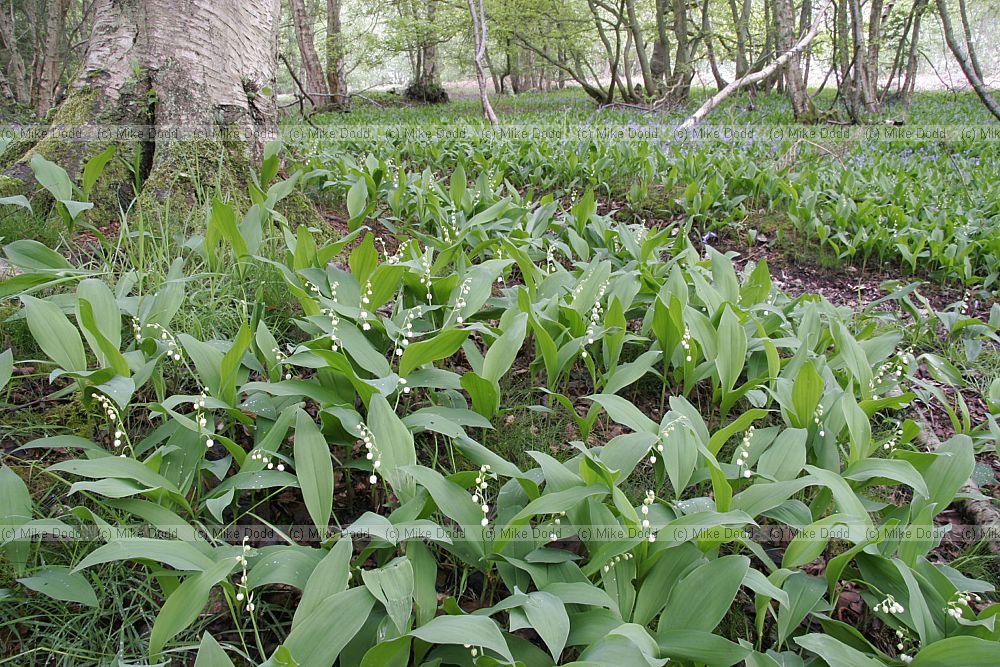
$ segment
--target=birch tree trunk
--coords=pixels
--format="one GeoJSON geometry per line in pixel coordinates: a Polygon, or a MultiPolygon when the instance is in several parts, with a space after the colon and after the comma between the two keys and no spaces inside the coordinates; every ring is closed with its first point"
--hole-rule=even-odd
{"type": "Polygon", "coordinates": [[[58,85],[62,46],[66,15],[69,8],[69,0],[50,0],[48,7],[46,34],[37,105],[38,117],[44,118],[53,105],[56,89],[58,85]]]}
{"type": "MultiPolygon", "coordinates": [[[[33,146],[20,146],[24,152],[12,165],[6,156],[0,164],[10,164],[0,182],[5,191],[14,179],[27,186],[34,182],[28,162],[35,152],[63,166],[74,177],[85,160],[115,143],[126,162],[142,164],[143,187],[140,199],[153,204],[162,199],[176,199],[181,210],[190,210],[200,185],[236,198],[247,198],[249,159],[258,157],[265,141],[263,133],[272,129],[278,116],[274,92],[280,0],[241,3],[206,0],[94,0],[93,28],[81,70],[66,99],[55,111],[53,123],[70,127],[129,125],[153,126],[158,137],[181,133],[193,127],[246,132],[247,142],[223,141],[213,138],[180,141],[168,140],[80,142],[49,135],[33,146]]],[[[133,177],[117,159],[110,164],[92,198],[98,209],[114,213],[131,201],[133,177]]]]}
{"type": "Polygon", "coordinates": [[[320,60],[316,50],[312,19],[307,11],[304,0],[289,0],[296,36],[296,40],[301,58],[305,81],[306,92],[315,107],[326,107],[328,102],[327,92],[327,85],[320,60]]]}
{"type": "Polygon", "coordinates": [[[477,76],[477,80],[484,117],[488,120],[493,127],[497,127],[499,122],[492,107],[488,96],[486,76],[483,64],[487,40],[487,26],[486,15],[483,0],[479,0],[477,5],[476,0],[468,0],[469,7],[472,20],[475,51],[474,60],[477,76]]]}

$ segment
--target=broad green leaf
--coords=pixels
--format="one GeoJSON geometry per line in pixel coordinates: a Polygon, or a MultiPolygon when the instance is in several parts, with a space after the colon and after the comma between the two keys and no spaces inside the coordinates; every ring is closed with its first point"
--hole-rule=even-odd
{"type": "Polygon", "coordinates": [[[89,197],[97,181],[103,172],[107,164],[112,158],[116,151],[116,145],[111,145],[105,151],[90,158],[86,163],[82,171],[81,182],[81,188],[85,197],[89,197]]]}
{"type": "Polygon", "coordinates": [[[743,370],[745,362],[747,346],[747,339],[746,334],[737,316],[729,306],[723,312],[719,326],[718,341],[718,354],[716,361],[723,393],[727,394],[732,390],[743,370]]]}
{"type": "Polygon", "coordinates": [[[396,559],[386,566],[375,570],[362,570],[362,577],[364,584],[372,595],[383,604],[390,618],[398,631],[403,634],[407,630],[413,605],[414,585],[414,573],[410,562],[405,556],[396,559]]]}
{"type": "Polygon", "coordinates": [[[412,630],[409,634],[431,644],[469,645],[487,648],[498,653],[510,662],[514,660],[506,642],[497,625],[489,617],[472,615],[462,616],[439,616],[419,628],[412,630]]]}
{"type": "Polygon", "coordinates": [[[603,407],[611,419],[618,423],[628,427],[636,432],[644,432],[657,433],[658,425],[639,410],[636,406],[626,399],[613,394],[595,394],[585,398],[597,403],[603,407]]]}
{"type": "Polygon", "coordinates": [[[414,491],[412,481],[405,475],[400,472],[402,468],[416,464],[417,460],[413,437],[409,430],[396,414],[393,408],[382,394],[374,394],[369,402],[368,426],[372,433],[374,441],[373,447],[381,459],[381,472],[404,501],[409,499],[414,491]]]}
{"type": "Polygon", "coordinates": [[[778,642],[779,646],[785,643],[790,634],[799,627],[802,622],[822,598],[826,588],[823,581],[800,572],[796,572],[785,580],[782,588],[788,595],[789,603],[778,608],[778,642]]]}
{"type": "Polygon", "coordinates": [[[952,636],[925,646],[918,652],[911,664],[916,667],[952,667],[958,665],[965,667],[994,667],[998,662],[998,645],[996,641],[990,641],[979,637],[967,636],[952,636]]]}
{"type": "Polygon", "coordinates": [[[660,620],[657,632],[658,636],[669,630],[692,630],[712,632],[722,619],[731,606],[750,566],[749,558],[739,555],[731,555],[718,558],[698,567],[685,576],[670,592],[668,601],[660,620]]]}
{"type": "Polygon", "coordinates": [[[30,164],[36,180],[57,200],[70,200],[73,195],[73,186],[68,174],[64,168],[48,160],[39,153],[35,153],[31,159],[30,164]]]}
{"type": "Polygon", "coordinates": [[[791,417],[793,425],[798,428],[807,428],[813,423],[815,413],[823,394],[825,386],[823,379],[816,370],[812,360],[808,360],[800,366],[792,388],[792,397],[793,413],[791,417]]]}
{"type": "Polygon", "coordinates": [[[13,371],[13,357],[12,350],[8,349],[1,353],[0,354],[0,390],[4,389],[12,377],[13,371]]]}
{"type": "Polygon", "coordinates": [[[206,631],[203,635],[199,646],[199,650],[195,660],[194,667],[234,667],[232,661],[211,634],[206,631]]]}
{"type": "Polygon", "coordinates": [[[93,607],[98,607],[98,601],[95,593],[89,581],[81,573],[70,571],[68,567],[50,566],[28,577],[18,579],[17,581],[28,588],[58,600],[78,603],[93,607]]]}
{"type": "Polygon", "coordinates": [[[293,450],[296,473],[308,513],[320,534],[326,535],[332,510],[334,479],[333,466],[327,441],[311,417],[303,409],[297,412],[293,450]]]}
{"type": "Polygon", "coordinates": [[[350,582],[350,565],[353,552],[353,545],[350,537],[345,535],[340,538],[327,554],[313,570],[303,590],[303,594],[295,610],[292,622],[293,629],[317,609],[324,600],[347,589],[350,582]]]}
{"type": "Polygon", "coordinates": [[[202,571],[210,569],[213,565],[213,561],[190,542],[175,540],[161,540],[149,538],[128,538],[114,541],[97,548],[82,559],[73,570],[75,572],[102,563],[130,560],[148,560],[164,564],[181,571],[202,571]]]}
{"type": "Polygon", "coordinates": [[[405,378],[414,370],[419,367],[437,360],[448,358],[458,350],[469,334],[467,330],[447,329],[430,339],[410,344],[405,350],[400,360],[399,375],[405,378]]]}
{"type": "Polygon", "coordinates": [[[535,591],[530,593],[528,601],[523,605],[523,609],[531,625],[541,638],[555,661],[558,661],[566,643],[570,630],[570,621],[563,603],[558,597],[548,592],[535,591]]]}
{"type": "Polygon", "coordinates": [[[51,302],[22,294],[21,299],[25,307],[28,327],[42,351],[60,367],[69,371],[83,371],[87,368],[85,352],[80,334],[59,307],[51,302]]]}
{"type": "Polygon", "coordinates": [[[657,634],[657,641],[661,656],[675,660],[692,661],[696,663],[724,667],[736,664],[746,659],[752,650],[739,645],[713,633],[694,630],[668,630],[657,634]]]}
{"type": "Polygon", "coordinates": [[[331,667],[345,647],[364,625],[376,600],[365,587],[355,587],[326,598],[290,632],[284,642],[284,646],[298,665],[312,667],[331,667]]]}
{"type": "Polygon", "coordinates": [[[27,271],[53,271],[74,270],[73,265],[60,254],[37,241],[29,239],[21,239],[4,246],[4,251],[10,263],[27,271]]]}
{"type": "Polygon", "coordinates": [[[863,653],[831,637],[822,634],[814,633],[795,638],[795,642],[809,651],[818,655],[831,667],[883,667],[883,663],[870,657],[863,653]]]}
{"type": "Polygon", "coordinates": [[[188,577],[170,594],[156,618],[149,636],[149,654],[155,656],[161,653],[166,643],[196,620],[208,602],[211,589],[230,574],[237,564],[237,558],[227,558],[212,565],[204,571],[188,577]]]}

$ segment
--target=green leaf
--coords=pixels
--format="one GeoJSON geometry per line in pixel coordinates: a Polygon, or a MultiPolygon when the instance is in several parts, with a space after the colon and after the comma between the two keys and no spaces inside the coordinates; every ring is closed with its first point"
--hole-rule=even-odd
{"type": "Polygon", "coordinates": [[[13,357],[12,350],[8,349],[1,353],[0,354],[0,391],[7,385],[11,378],[13,373],[13,357]]]}
{"type": "Polygon", "coordinates": [[[795,638],[795,642],[804,648],[818,655],[831,667],[883,667],[883,663],[831,637],[822,634],[814,633],[795,638]]]}
{"type": "Polygon", "coordinates": [[[364,215],[367,209],[368,193],[366,179],[362,175],[353,183],[348,192],[346,203],[351,222],[356,224],[360,217],[364,215]]]}
{"type": "Polygon", "coordinates": [[[816,370],[812,359],[802,364],[795,379],[792,391],[792,399],[793,413],[790,418],[794,427],[801,428],[807,428],[814,422],[814,415],[824,392],[825,385],[823,379],[816,370]]]}
{"type": "Polygon", "coordinates": [[[196,657],[194,667],[234,667],[232,661],[211,634],[205,632],[202,637],[196,657]]]}
{"type": "Polygon", "coordinates": [[[711,633],[722,619],[731,606],[750,566],[749,558],[739,555],[731,555],[718,558],[698,567],[680,581],[672,590],[657,631],[658,635],[668,630],[697,630],[711,633]]]}
{"type": "Polygon", "coordinates": [[[205,571],[213,566],[213,561],[189,542],[173,540],[162,540],[147,538],[129,538],[114,541],[100,547],[88,554],[72,571],[78,571],[98,564],[128,560],[149,560],[161,563],[182,571],[205,571]]]}
{"type": "Polygon", "coordinates": [[[35,153],[31,159],[30,164],[36,180],[43,187],[57,200],[70,200],[73,195],[73,185],[65,169],[43,157],[40,153],[35,153]]]}
{"type": "Polygon", "coordinates": [[[57,600],[80,603],[87,606],[98,607],[98,602],[95,592],[87,579],[80,573],[70,571],[68,567],[50,566],[29,577],[17,579],[18,582],[32,590],[46,595],[57,600]]]}
{"type": "Polygon", "coordinates": [[[24,239],[13,242],[4,247],[4,251],[10,263],[27,271],[53,271],[74,270],[73,265],[61,255],[35,240],[24,239]]]}
{"type": "Polygon", "coordinates": [[[923,647],[915,657],[911,664],[916,667],[951,667],[958,665],[965,667],[994,667],[998,662],[998,642],[971,636],[953,636],[935,642],[923,647]]]}
{"type": "Polygon", "coordinates": [[[717,365],[723,394],[727,394],[731,392],[743,370],[746,358],[747,342],[746,334],[737,316],[730,307],[726,307],[722,315],[719,328],[717,365]]]}
{"type": "Polygon", "coordinates": [[[237,558],[228,558],[214,564],[204,571],[188,577],[170,594],[156,618],[149,636],[149,653],[153,656],[160,654],[168,641],[196,620],[208,602],[211,589],[230,574],[236,566],[237,558]]]}
{"type": "Polygon", "coordinates": [[[504,331],[490,347],[485,356],[481,376],[490,381],[497,382],[512,366],[520,349],[525,337],[527,324],[527,313],[517,313],[504,331]]]}
{"type": "Polygon", "coordinates": [[[332,510],[334,478],[333,466],[327,441],[308,413],[300,409],[297,413],[293,451],[296,474],[307,510],[314,524],[321,535],[326,535],[332,510]]]}
{"type": "Polygon", "coordinates": [[[369,405],[368,426],[371,430],[375,441],[374,445],[382,459],[382,473],[390,483],[397,494],[405,501],[414,493],[412,481],[400,471],[404,467],[416,464],[417,460],[413,437],[409,430],[396,414],[393,408],[381,393],[372,396],[369,405]]]}
{"type": "Polygon", "coordinates": [[[842,474],[845,479],[857,481],[867,481],[873,479],[886,479],[905,484],[911,487],[916,493],[925,498],[930,496],[925,480],[909,462],[902,460],[866,458],[849,466],[842,474]]]}
{"type": "Polygon", "coordinates": [[[449,357],[457,351],[470,333],[465,330],[449,329],[439,333],[431,339],[410,344],[406,349],[400,360],[399,375],[404,378],[415,369],[428,363],[449,357]]]}
{"type": "Polygon", "coordinates": [[[823,581],[800,572],[795,572],[784,581],[783,590],[788,594],[789,604],[778,608],[778,642],[779,646],[783,644],[793,631],[797,629],[802,622],[822,598],[826,588],[823,581]]]}
{"type": "Polygon", "coordinates": [[[59,366],[67,371],[83,371],[87,368],[85,352],[80,334],[55,303],[22,294],[21,300],[25,307],[29,330],[43,352],[59,366]]]}
{"type": "Polygon", "coordinates": [[[412,630],[409,634],[432,644],[469,645],[491,649],[498,653],[510,662],[514,661],[506,642],[497,625],[489,617],[472,615],[462,616],[438,616],[419,628],[412,630]]]}
{"type": "Polygon", "coordinates": [[[94,186],[108,163],[114,155],[116,150],[116,145],[111,145],[103,152],[90,158],[86,163],[82,171],[81,186],[84,196],[88,198],[93,190],[94,186]]]}
{"type": "Polygon", "coordinates": [[[248,323],[243,323],[237,335],[230,348],[223,357],[220,363],[219,374],[219,391],[218,398],[229,405],[235,405],[237,396],[237,381],[242,360],[252,341],[253,336],[248,323]]]}
{"type": "Polygon", "coordinates": [[[77,304],[78,314],[77,316],[89,344],[103,366],[111,367],[118,376],[128,377],[132,374],[127,361],[116,346],[106,337],[100,328],[91,303],[84,299],[78,297],[77,304]]]}
{"type": "Polygon", "coordinates": [[[355,587],[326,598],[290,632],[284,642],[284,646],[298,665],[313,667],[331,667],[344,648],[365,624],[376,601],[365,587],[355,587]]]}
{"type": "Polygon", "coordinates": [[[182,333],[177,336],[194,365],[200,380],[211,395],[219,397],[221,393],[221,366],[224,355],[221,351],[212,345],[198,340],[187,334],[182,333]]]}
{"type": "Polygon", "coordinates": [[[118,478],[134,480],[151,488],[162,488],[176,494],[181,495],[177,487],[168,480],[135,459],[112,456],[106,456],[101,458],[89,459],[73,459],[60,462],[46,469],[51,472],[66,472],[93,479],[118,478]]]}
{"type": "Polygon", "coordinates": [[[340,538],[327,554],[313,570],[303,590],[303,594],[295,610],[292,622],[293,629],[316,610],[324,600],[347,589],[350,582],[350,565],[353,552],[353,545],[350,537],[345,535],[340,538]]]}
{"type": "Polygon", "coordinates": [[[712,633],[693,630],[669,630],[656,635],[661,656],[675,660],[682,660],[720,667],[727,667],[746,659],[752,650],[712,633]]]}
{"type": "Polygon", "coordinates": [[[0,205],[15,205],[26,209],[30,212],[33,212],[29,200],[23,195],[12,195],[14,196],[0,197],[0,205]]]}
{"type": "Polygon", "coordinates": [[[413,605],[414,587],[414,573],[410,561],[405,557],[399,557],[385,567],[374,570],[362,570],[362,577],[364,584],[376,599],[382,603],[396,628],[401,634],[407,630],[413,605]]]}
{"type": "Polygon", "coordinates": [[[594,394],[585,398],[602,406],[612,420],[629,428],[636,432],[642,432],[657,433],[658,425],[641,411],[636,406],[626,399],[613,394],[594,394]]]}
{"type": "Polygon", "coordinates": [[[553,658],[557,662],[565,646],[570,630],[570,621],[563,602],[556,596],[547,592],[535,591],[530,593],[528,601],[523,605],[523,609],[530,623],[545,644],[553,658]]]}

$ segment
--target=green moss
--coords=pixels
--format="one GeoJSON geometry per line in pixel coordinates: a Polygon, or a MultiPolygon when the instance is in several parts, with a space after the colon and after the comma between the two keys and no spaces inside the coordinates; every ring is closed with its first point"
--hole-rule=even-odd
{"type": "Polygon", "coordinates": [[[0,197],[4,197],[22,193],[24,189],[24,182],[16,178],[5,175],[0,175],[0,197]]]}

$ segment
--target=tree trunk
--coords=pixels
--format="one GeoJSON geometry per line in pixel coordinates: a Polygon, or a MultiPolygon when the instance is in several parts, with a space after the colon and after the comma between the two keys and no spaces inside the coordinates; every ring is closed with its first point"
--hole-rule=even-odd
{"type": "Polygon", "coordinates": [[[680,104],[687,100],[690,92],[690,84],[694,74],[691,51],[688,38],[688,13],[686,0],[673,0],[673,31],[676,48],[673,66],[673,71],[667,84],[666,99],[672,104],[680,104]]]}
{"type": "MultiPolygon", "coordinates": [[[[800,67],[800,57],[798,53],[794,53],[787,60],[783,68],[786,86],[791,102],[796,122],[805,123],[813,123],[816,119],[815,108],[805,86],[800,67]]],[[[778,52],[788,52],[793,48],[795,41],[794,33],[795,27],[795,18],[793,0],[775,0],[775,9],[778,28],[777,37],[778,52]]]]}
{"type": "Polygon", "coordinates": [[[909,105],[915,88],[919,49],[919,40],[922,17],[928,5],[928,0],[917,0],[914,10],[914,16],[912,34],[907,62],[906,75],[900,90],[900,99],[905,105],[909,105]]]}
{"type": "Polygon", "coordinates": [[[748,26],[750,11],[750,0],[744,0],[741,6],[737,6],[737,0],[729,0],[730,11],[732,16],[736,40],[735,67],[736,78],[740,78],[746,74],[749,68],[749,62],[747,53],[749,38],[749,31],[748,26]]]}
{"type": "Polygon", "coordinates": [[[818,14],[809,31],[796,42],[792,48],[781,55],[770,64],[762,69],[730,82],[725,88],[717,93],[705,103],[682,123],[678,126],[678,130],[683,131],[689,130],[701,122],[712,110],[716,108],[728,97],[743,87],[751,85],[766,78],[781,68],[792,58],[802,53],[819,33],[832,0],[827,0],[820,9],[818,14]]]}
{"type": "Polygon", "coordinates": [[[871,64],[868,59],[868,52],[865,45],[864,26],[864,15],[861,8],[860,0],[849,0],[851,30],[853,42],[853,52],[852,63],[854,78],[854,86],[857,96],[857,101],[861,104],[860,109],[868,113],[876,113],[878,109],[877,97],[874,80],[875,75],[871,70],[871,64]]]}
{"type": "Polygon", "coordinates": [[[69,0],[50,0],[48,8],[46,35],[37,102],[37,110],[39,118],[44,118],[53,105],[55,94],[59,81],[62,45],[66,17],[69,7],[69,0]]]}
{"type": "MultiPolygon", "coordinates": [[[[147,136],[143,144],[134,141],[74,142],[51,135],[42,139],[7,170],[6,175],[27,184],[33,181],[28,161],[35,152],[62,165],[74,177],[85,160],[113,143],[130,163],[138,150],[146,172],[140,203],[158,204],[163,198],[174,200],[178,210],[189,210],[201,186],[241,200],[247,199],[248,158],[260,156],[265,132],[273,131],[278,116],[274,92],[279,20],[279,0],[250,3],[221,3],[210,0],[184,0],[180,8],[175,0],[95,0],[93,29],[81,70],[66,100],[55,110],[54,124],[94,129],[112,125],[152,126],[158,137],[185,135],[190,129],[247,133],[254,138],[246,142],[212,137],[187,140],[160,140],[147,136]]],[[[109,166],[92,198],[97,207],[113,214],[129,202],[116,199],[130,194],[123,186],[133,182],[133,175],[117,173],[109,166]]]]}
{"type": "Polygon", "coordinates": [[[709,0],[704,0],[702,7],[702,32],[705,40],[707,56],[709,60],[710,68],[718,90],[722,90],[727,84],[719,69],[713,45],[715,38],[712,31],[710,16],[709,0]]]}
{"type": "Polygon", "coordinates": [[[970,22],[969,21],[966,0],[959,0],[959,15],[962,22],[964,37],[968,47],[967,51],[972,68],[978,78],[985,80],[984,74],[979,62],[973,39],[970,22]]]}
{"type": "Polygon", "coordinates": [[[349,104],[348,88],[346,79],[345,58],[341,21],[341,0],[327,0],[326,74],[327,78],[327,89],[330,95],[331,106],[342,110],[348,108],[349,104]]]}
{"type": "Polygon", "coordinates": [[[26,69],[18,48],[11,16],[5,11],[0,11],[0,41],[9,54],[8,70],[7,74],[10,86],[17,102],[23,105],[29,105],[31,101],[30,88],[26,69]]]}
{"type": "Polygon", "coordinates": [[[7,79],[2,69],[0,69],[0,98],[5,103],[10,103],[17,102],[13,92],[10,87],[7,79]]]}
{"type": "Polygon", "coordinates": [[[651,96],[656,88],[646,51],[646,46],[640,23],[636,13],[634,0],[626,0],[626,6],[628,14],[628,23],[634,46],[637,60],[639,64],[643,80],[645,96],[651,96]]]}
{"type": "Polygon", "coordinates": [[[978,75],[973,65],[974,58],[969,55],[974,52],[972,44],[968,42],[964,44],[959,40],[954,31],[949,14],[946,0],[937,0],[937,4],[947,45],[953,54],[968,81],[989,111],[998,119],[1000,119],[1000,105],[978,75]]]}
{"type": "Polygon", "coordinates": [[[306,93],[314,107],[322,107],[327,105],[328,97],[327,85],[320,60],[316,50],[313,27],[313,21],[306,8],[304,0],[288,0],[290,7],[305,80],[306,93]]]}
{"type": "Polygon", "coordinates": [[[477,5],[476,0],[468,0],[469,9],[472,20],[475,51],[474,60],[477,76],[477,80],[484,117],[488,120],[493,127],[497,127],[499,122],[494,112],[488,97],[486,76],[483,64],[483,60],[488,36],[486,15],[483,0],[479,0],[477,5]]]}

